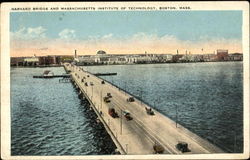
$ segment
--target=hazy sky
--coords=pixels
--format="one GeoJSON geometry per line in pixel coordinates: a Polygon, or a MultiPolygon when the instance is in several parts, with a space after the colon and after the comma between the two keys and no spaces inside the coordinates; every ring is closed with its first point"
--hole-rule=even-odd
{"type": "Polygon", "coordinates": [[[229,52],[242,52],[242,11],[139,11],[101,11],[97,12],[93,11],[91,12],[16,12],[10,14],[11,54],[13,56],[46,55],[51,54],[73,54],[74,49],[77,49],[79,54],[94,54],[99,50],[104,50],[108,53],[143,53],[146,51],[149,53],[176,53],[177,49],[183,53],[187,50],[193,53],[200,53],[202,48],[207,52],[213,53],[217,49],[229,49],[229,52]]]}

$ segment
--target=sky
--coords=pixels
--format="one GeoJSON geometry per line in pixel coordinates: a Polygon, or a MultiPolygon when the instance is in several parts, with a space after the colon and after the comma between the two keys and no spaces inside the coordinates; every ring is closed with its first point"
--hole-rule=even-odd
{"type": "Polygon", "coordinates": [[[98,11],[100,12],[92,11],[86,12],[12,12],[10,15],[10,34],[11,56],[54,55],[73,55],[75,48],[79,55],[93,55],[99,50],[103,50],[110,54],[123,54],[148,53],[171,53],[175,54],[177,49],[181,53],[185,53],[186,50],[192,54],[200,54],[202,49],[206,53],[212,53],[217,49],[228,49],[230,53],[237,52],[242,52],[242,11],[98,11]]]}

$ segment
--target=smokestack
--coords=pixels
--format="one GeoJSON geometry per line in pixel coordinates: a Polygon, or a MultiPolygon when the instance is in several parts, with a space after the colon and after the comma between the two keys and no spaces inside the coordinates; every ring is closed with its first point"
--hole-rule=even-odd
{"type": "Polygon", "coordinates": [[[75,58],[77,58],[77,50],[75,50],[75,58]]]}

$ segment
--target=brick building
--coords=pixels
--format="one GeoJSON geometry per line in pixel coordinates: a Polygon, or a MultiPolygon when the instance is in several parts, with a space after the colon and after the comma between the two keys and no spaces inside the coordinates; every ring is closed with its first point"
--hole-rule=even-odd
{"type": "Polygon", "coordinates": [[[217,52],[217,57],[218,61],[227,61],[229,57],[228,56],[228,50],[226,50],[218,49],[217,52]]]}

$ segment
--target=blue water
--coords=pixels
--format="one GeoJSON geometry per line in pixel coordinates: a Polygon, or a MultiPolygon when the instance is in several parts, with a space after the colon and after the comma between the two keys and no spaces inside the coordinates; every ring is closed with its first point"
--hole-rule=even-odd
{"type": "MultiPolygon", "coordinates": [[[[96,116],[94,112],[89,110],[89,105],[85,99],[79,99],[78,94],[71,83],[59,83],[59,78],[51,79],[33,79],[32,76],[42,74],[45,68],[12,68],[11,71],[11,155],[85,155],[110,154],[115,150],[115,146],[104,128],[101,124],[96,123],[96,116]]],[[[66,73],[63,68],[53,68],[46,68],[46,70],[51,70],[56,74],[66,73]]]]}
{"type": "Polygon", "coordinates": [[[243,152],[243,66],[242,62],[211,62],[209,63],[187,63],[165,64],[130,65],[94,66],[84,67],[89,71],[94,73],[103,72],[115,72],[119,74],[116,76],[110,76],[102,77],[138,97],[142,99],[143,101],[175,121],[177,116],[177,122],[204,138],[215,144],[227,152],[243,152]]]}
{"type": "MultiPolygon", "coordinates": [[[[177,121],[184,126],[197,134],[222,148],[227,152],[243,152],[243,107],[242,62],[218,62],[216,63],[195,63],[130,65],[90,66],[84,68],[94,73],[101,72],[117,72],[118,76],[112,76],[102,77],[138,97],[162,113],[176,121],[176,108],[177,110],[177,121]]],[[[71,83],[58,83],[59,78],[51,79],[33,79],[32,76],[41,74],[45,68],[11,68],[11,155],[93,155],[110,154],[115,150],[115,146],[102,125],[97,123],[95,114],[89,110],[89,106],[87,102],[84,98],[79,98],[76,91],[71,83]]],[[[60,74],[64,73],[64,68],[46,68],[45,70],[51,70],[56,74],[60,74]]]]}

